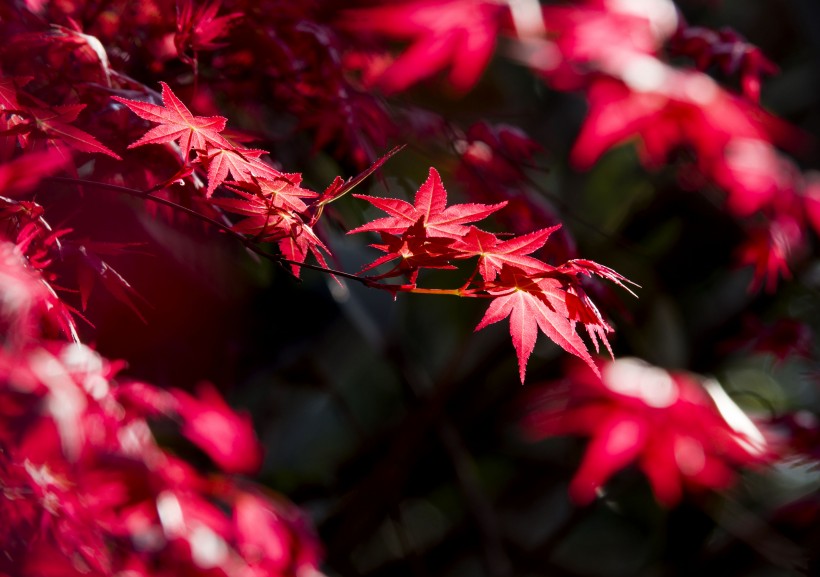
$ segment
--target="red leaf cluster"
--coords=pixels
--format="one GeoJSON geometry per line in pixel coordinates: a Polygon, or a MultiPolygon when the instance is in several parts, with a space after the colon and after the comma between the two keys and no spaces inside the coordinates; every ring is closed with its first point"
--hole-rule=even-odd
{"type": "Polygon", "coordinates": [[[183,573],[194,575],[290,575],[313,571],[319,551],[302,518],[292,507],[270,497],[248,484],[226,476],[206,477],[156,444],[147,420],[162,419],[179,422],[181,433],[205,451],[226,472],[253,472],[259,467],[261,450],[247,418],[236,414],[212,387],[203,387],[197,398],[180,391],[167,392],[144,383],[117,379],[121,363],[110,363],[85,345],[38,340],[37,326],[51,315],[52,295],[13,244],[0,244],[4,303],[1,320],[7,338],[0,352],[0,469],[3,473],[4,498],[0,502],[4,523],[0,533],[3,550],[0,571],[12,575],[110,575],[127,572],[146,577],[183,573]],[[255,519],[256,531],[249,531],[248,519],[255,519]],[[259,534],[267,536],[261,548],[259,534]]]}
{"type": "Polygon", "coordinates": [[[517,353],[521,383],[525,378],[527,361],[535,345],[539,329],[563,349],[587,362],[593,370],[597,370],[584,342],[575,329],[578,322],[588,331],[597,351],[600,339],[611,353],[607,335],[612,330],[587,296],[580,282],[580,276],[595,274],[623,286],[624,277],[607,268],[590,261],[570,261],[557,268],[529,255],[542,248],[558,226],[503,240],[497,235],[468,224],[485,218],[505,207],[507,202],[490,205],[469,203],[447,206],[447,195],[437,171],[431,168],[427,179],[418,190],[412,205],[403,200],[355,195],[389,214],[350,231],[350,233],[379,232],[385,244],[371,245],[386,254],[364,268],[362,272],[398,260],[390,269],[372,280],[404,275],[409,276],[409,284],[397,286],[394,291],[425,292],[417,287],[418,272],[424,268],[453,268],[453,261],[476,258],[476,268],[462,287],[449,293],[461,296],[488,297],[493,300],[476,330],[510,317],[510,335],[517,353]]]}
{"type": "Polygon", "coordinates": [[[761,465],[774,457],[773,446],[758,426],[746,417],[716,382],[705,382],[695,375],[667,371],[632,358],[624,358],[597,365],[600,370],[593,372],[589,367],[578,365],[570,369],[565,384],[545,387],[533,397],[531,411],[523,422],[528,433],[534,438],[567,434],[589,436],[590,441],[583,459],[571,483],[570,492],[579,503],[590,503],[613,474],[634,462],[646,475],[658,500],[670,507],[680,500],[684,489],[699,491],[725,488],[732,482],[735,467],[761,465]]]}

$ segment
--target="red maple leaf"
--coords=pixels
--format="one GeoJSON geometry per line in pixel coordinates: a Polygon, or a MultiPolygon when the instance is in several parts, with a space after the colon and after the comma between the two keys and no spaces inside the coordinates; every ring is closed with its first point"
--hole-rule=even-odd
{"type": "Polygon", "coordinates": [[[385,233],[381,233],[384,244],[375,244],[371,246],[387,253],[372,263],[364,267],[361,272],[367,271],[394,260],[400,259],[393,269],[377,278],[384,278],[396,276],[405,273],[410,273],[410,282],[414,284],[420,268],[453,269],[450,261],[458,256],[458,252],[451,248],[453,239],[437,237],[429,238],[423,221],[421,217],[415,224],[408,228],[401,237],[385,233]]]}
{"type": "Polygon", "coordinates": [[[236,181],[251,181],[256,177],[275,178],[281,176],[281,172],[259,160],[260,155],[269,153],[263,150],[253,149],[219,148],[209,148],[206,154],[198,159],[207,166],[208,176],[208,186],[206,192],[206,197],[210,197],[215,189],[225,181],[230,173],[236,181]]]}
{"type": "Polygon", "coordinates": [[[478,268],[482,277],[485,281],[493,281],[504,265],[512,266],[528,273],[544,272],[553,268],[536,258],[527,256],[542,247],[546,242],[551,233],[560,228],[560,224],[524,235],[501,241],[496,235],[481,230],[472,226],[467,234],[452,247],[462,253],[462,259],[474,256],[479,256],[478,268]]]}
{"type": "Polygon", "coordinates": [[[221,199],[217,202],[230,211],[245,214],[264,214],[271,208],[279,210],[301,213],[307,211],[307,205],[302,199],[319,197],[318,193],[301,187],[301,175],[280,173],[277,178],[258,178],[253,182],[232,182],[226,185],[233,192],[241,196],[244,200],[232,199],[221,199]],[[243,208],[242,203],[250,205],[243,208]]]}
{"type": "MultiPolygon", "coordinates": [[[[254,192],[246,192],[237,186],[232,186],[231,190],[242,197],[211,199],[211,203],[226,210],[246,217],[231,227],[236,232],[254,237],[258,242],[277,242],[282,255],[287,259],[302,264],[310,252],[320,264],[328,267],[322,251],[329,254],[329,250],[313,230],[294,209],[301,202],[300,197],[312,197],[318,195],[282,178],[275,181],[260,181],[265,189],[251,183],[238,183],[254,192]]],[[[298,264],[290,263],[294,276],[298,277],[300,272],[298,264]]]]}
{"type": "Polygon", "coordinates": [[[375,161],[366,169],[355,176],[345,180],[338,176],[334,180],[326,189],[318,200],[318,205],[321,206],[333,202],[349,192],[383,165],[388,160],[393,156],[405,148],[406,145],[400,145],[394,147],[375,161]]]}
{"type": "Polygon", "coordinates": [[[561,265],[557,270],[561,274],[571,275],[578,279],[581,275],[590,277],[593,275],[603,278],[626,290],[635,297],[638,296],[624,283],[628,283],[640,288],[640,285],[628,279],[614,270],[610,268],[590,260],[584,259],[572,259],[561,265]]]}
{"type": "Polygon", "coordinates": [[[392,216],[370,222],[353,230],[347,234],[370,231],[379,232],[400,236],[421,218],[429,237],[440,237],[458,239],[469,232],[468,223],[480,220],[501,209],[506,205],[506,201],[491,205],[470,203],[447,206],[447,195],[437,171],[431,167],[428,178],[417,191],[413,206],[403,200],[357,195],[353,196],[367,201],[392,216]]]}
{"type": "Polygon", "coordinates": [[[113,96],[113,99],[125,105],[139,117],[160,124],[151,129],[140,138],[128,146],[129,149],[148,144],[159,144],[177,141],[182,149],[184,159],[187,161],[191,149],[206,150],[209,144],[217,148],[233,149],[233,146],[219,134],[225,127],[227,119],[221,116],[199,117],[193,115],[166,83],[160,82],[162,89],[162,100],[165,107],[145,102],[126,99],[121,97],[113,96]]]}
{"type": "Polygon", "coordinates": [[[597,373],[597,368],[580,336],[575,329],[575,322],[570,319],[566,299],[566,293],[561,282],[551,278],[534,279],[522,270],[504,265],[501,270],[499,280],[487,285],[487,291],[492,295],[496,295],[476,329],[477,331],[510,316],[510,332],[518,359],[520,380],[524,382],[527,361],[534,347],[539,329],[563,349],[585,361],[597,373]]]}
{"type": "Polygon", "coordinates": [[[614,356],[606,334],[613,332],[612,328],[604,319],[598,308],[589,297],[581,281],[583,276],[591,277],[595,275],[610,281],[627,291],[633,296],[638,297],[626,284],[638,285],[610,268],[590,260],[582,259],[572,259],[558,267],[535,276],[553,278],[561,281],[566,291],[565,300],[570,320],[581,323],[586,330],[597,352],[599,349],[599,343],[603,343],[610,355],[614,356]]]}
{"type": "Polygon", "coordinates": [[[304,263],[309,253],[313,255],[317,262],[324,267],[328,269],[328,264],[322,251],[330,255],[328,247],[323,243],[310,226],[297,217],[286,215],[282,217],[283,225],[288,227],[290,233],[279,240],[277,244],[283,256],[291,261],[291,272],[298,279],[301,268],[297,263],[304,263]]]}

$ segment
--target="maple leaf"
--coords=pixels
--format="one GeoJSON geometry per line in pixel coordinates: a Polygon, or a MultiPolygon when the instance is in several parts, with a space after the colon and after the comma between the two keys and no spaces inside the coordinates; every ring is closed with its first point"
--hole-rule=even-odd
{"type": "MultiPolygon", "coordinates": [[[[297,203],[301,203],[300,197],[318,196],[314,192],[300,188],[283,178],[285,183],[274,181],[263,185],[267,187],[267,192],[263,194],[258,184],[250,183],[237,183],[230,188],[243,198],[211,199],[210,203],[230,211],[247,217],[230,227],[236,232],[248,235],[260,242],[276,242],[284,257],[297,263],[304,262],[308,254],[312,254],[322,266],[328,267],[322,251],[329,254],[329,250],[308,224],[291,208],[297,203]],[[255,192],[244,192],[237,184],[255,192]]],[[[300,267],[292,262],[291,267],[294,276],[299,277],[300,267]]]]}
{"type": "Polygon", "coordinates": [[[211,197],[214,190],[226,180],[229,174],[237,181],[251,181],[256,177],[275,178],[281,176],[281,172],[259,160],[260,155],[269,153],[263,150],[253,149],[219,148],[209,148],[206,154],[197,159],[207,166],[208,176],[208,186],[206,192],[206,197],[211,197]]]}
{"type": "Polygon", "coordinates": [[[457,239],[465,235],[470,229],[464,224],[480,220],[501,209],[506,205],[506,201],[491,205],[471,203],[454,205],[447,207],[447,195],[437,171],[431,167],[427,179],[418,190],[413,205],[401,200],[360,195],[353,196],[367,201],[392,216],[373,221],[348,232],[350,234],[369,231],[386,233],[400,236],[421,218],[429,236],[434,236],[457,239]]]}
{"type": "Polygon", "coordinates": [[[582,259],[572,259],[558,267],[535,275],[536,278],[547,277],[556,279],[562,282],[566,292],[566,304],[570,320],[580,322],[586,330],[597,352],[600,348],[599,343],[603,343],[610,355],[614,356],[606,334],[613,332],[612,327],[605,321],[598,308],[589,297],[581,282],[581,276],[591,277],[595,275],[610,281],[628,292],[637,298],[636,294],[628,287],[627,283],[638,287],[640,286],[610,268],[590,260],[582,259]]]}
{"type": "Polygon", "coordinates": [[[557,272],[578,276],[582,275],[587,276],[595,275],[610,281],[627,291],[633,296],[638,297],[625,283],[628,283],[639,288],[640,286],[614,270],[610,268],[590,260],[584,259],[572,259],[558,267],[557,272]]]}
{"type": "Polygon", "coordinates": [[[253,182],[229,182],[228,189],[241,196],[244,200],[232,199],[221,199],[217,202],[230,211],[245,214],[265,214],[268,210],[273,209],[301,213],[307,211],[307,205],[301,199],[319,197],[318,193],[301,187],[301,174],[281,174],[275,178],[258,178],[253,182]],[[249,203],[247,207],[242,207],[243,202],[249,203]],[[229,201],[226,205],[225,200],[229,201]]]}
{"type": "Polygon", "coordinates": [[[320,218],[326,205],[337,200],[345,195],[378,169],[395,154],[404,149],[406,145],[400,145],[394,147],[374,162],[367,168],[355,176],[344,180],[341,176],[336,176],[316,201],[313,206],[313,214],[310,224],[314,225],[320,218]]]}
{"type": "Polygon", "coordinates": [[[487,292],[495,297],[475,330],[480,330],[490,325],[510,317],[510,332],[517,355],[521,382],[524,383],[527,361],[534,347],[539,329],[563,349],[585,361],[597,373],[597,368],[580,336],[575,329],[575,322],[570,319],[566,299],[566,293],[560,281],[550,278],[534,279],[522,270],[505,265],[501,268],[499,280],[492,283],[487,283],[487,292]]]}
{"type": "Polygon", "coordinates": [[[4,296],[4,305],[0,310],[0,322],[4,330],[4,342],[6,350],[15,349],[38,336],[43,327],[50,321],[68,336],[74,328],[74,322],[69,311],[60,308],[61,302],[49,285],[42,278],[30,265],[20,250],[12,243],[0,240],[0,291],[4,296]]]}
{"type": "Polygon", "coordinates": [[[543,22],[548,29],[552,42],[544,43],[542,48],[524,56],[525,61],[535,69],[540,71],[563,90],[577,88],[584,85],[585,79],[593,69],[615,77],[623,77],[627,72],[629,67],[643,58],[657,54],[668,35],[674,31],[677,21],[676,10],[665,2],[638,3],[593,1],[567,6],[552,5],[543,7],[543,22]],[[552,62],[548,53],[555,54],[556,48],[561,57],[552,56],[552,62]]]}
{"type": "Polygon", "coordinates": [[[288,229],[290,233],[278,241],[277,245],[284,257],[294,262],[291,266],[291,273],[299,279],[301,267],[296,263],[304,263],[308,254],[312,254],[318,263],[327,269],[329,267],[322,251],[330,255],[328,247],[323,243],[310,226],[297,217],[285,214],[282,218],[283,227],[288,229]]]}
{"type": "Polygon", "coordinates": [[[386,253],[388,253],[365,267],[359,272],[365,272],[396,259],[400,259],[399,263],[392,269],[376,278],[384,278],[396,276],[405,273],[410,273],[410,282],[415,283],[419,268],[453,269],[450,260],[458,256],[458,252],[452,248],[453,239],[435,237],[429,238],[421,216],[416,223],[407,229],[401,237],[386,233],[381,233],[383,244],[370,245],[386,253]]]}
{"type": "Polygon", "coordinates": [[[471,227],[468,233],[454,244],[453,248],[461,253],[461,259],[475,256],[479,257],[478,265],[481,276],[486,281],[493,281],[504,265],[512,266],[528,273],[543,272],[553,269],[535,257],[526,256],[543,247],[551,233],[560,228],[560,224],[524,235],[502,241],[495,235],[481,230],[475,227],[471,227]]]}
{"type": "Polygon", "coordinates": [[[149,144],[158,144],[178,141],[183,153],[183,157],[187,162],[191,149],[206,150],[209,144],[216,148],[232,149],[234,147],[219,133],[225,129],[227,119],[221,116],[199,117],[193,115],[166,83],[160,82],[162,89],[161,95],[164,106],[112,96],[113,99],[125,105],[140,118],[160,124],[147,132],[140,138],[128,146],[129,149],[149,144]]]}
{"type": "Polygon", "coordinates": [[[369,176],[377,170],[388,160],[407,146],[405,145],[400,145],[394,147],[374,162],[366,169],[361,172],[354,177],[344,180],[338,175],[326,189],[318,200],[317,204],[321,206],[337,200],[349,192],[369,176]]]}
{"type": "Polygon", "coordinates": [[[776,206],[794,194],[794,190],[800,181],[799,171],[795,165],[784,157],[769,143],[761,140],[741,139],[731,139],[727,145],[722,158],[718,159],[709,167],[709,177],[717,184],[726,191],[726,207],[732,214],[743,217],[748,216],[762,209],[776,206]]]}
{"type": "Polygon", "coordinates": [[[102,75],[105,80],[106,86],[111,87],[111,76],[112,72],[109,59],[104,46],[98,38],[92,35],[84,33],[77,22],[68,17],[68,27],[52,23],[50,33],[46,38],[47,40],[55,43],[78,48],[85,48],[98,61],[102,75]]]}

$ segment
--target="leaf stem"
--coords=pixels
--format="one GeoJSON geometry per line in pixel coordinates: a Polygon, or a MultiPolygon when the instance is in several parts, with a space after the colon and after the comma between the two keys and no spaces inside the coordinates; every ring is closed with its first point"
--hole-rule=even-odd
{"type": "Polygon", "coordinates": [[[466,290],[462,287],[455,289],[440,289],[415,287],[414,288],[401,291],[399,292],[405,292],[417,294],[444,295],[474,298],[494,298],[494,295],[481,294],[470,290],[466,290]]]}

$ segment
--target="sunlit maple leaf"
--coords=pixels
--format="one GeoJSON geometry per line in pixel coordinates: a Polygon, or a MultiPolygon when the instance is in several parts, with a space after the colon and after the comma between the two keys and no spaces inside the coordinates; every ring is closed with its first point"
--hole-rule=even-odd
{"type": "Polygon", "coordinates": [[[449,67],[449,81],[458,92],[465,92],[474,86],[490,59],[507,9],[500,3],[483,0],[418,0],[350,11],[345,21],[347,26],[357,31],[370,32],[390,38],[410,41],[410,47],[379,75],[376,82],[387,93],[401,91],[434,74],[449,67]]]}
{"type": "Polygon", "coordinates": [[[539,249],[545,244],[551,233],[560,228],[560,224],[552,227],[502,241],[496,235],[481,230],[475,227],[471,227],[468,233],[454,244],[453,248],[461,252],[463,258],[475,256],[479,257],[478,265],[481,276],[486,281],[493,281],[504,265],[515,267],[526,273],[544,272],[553,268],[536,258],[527,256],[539,249]]]}
{"type": "Polygon", "coordinates": [[[270,182],[260,181],[265,189],[254,183],[238,183],[231,186],[231,190],[242,198],[219,198],[211,199],[211,203],[233,213],[247,217],[230,227],[236,232],[250,236],[260,242],[277,242],[279,248],[285,258],[296,262],[290,264],[294,276],[299,276],[300,268],[297,263],[303,263],[308,254],[312,254],[321,265],[328,267],[323,253],[331,254],[329,250],[305,220],[294,210],[294,206],[305,205],[299,198],[318,196],[313,192],[299,187],[285,178],[270,182]],[[246,192],[241,187],[254,192],[246,192]]]}
{"type": "Polygon", "coordinates": [[[560,281],[550,278],[534,279],[519,269],[504,265],[501,270],[499,280],[488,284],[487,292],[495,297],[475,330],[479,330],[510,316],[510,332],[518,359],[520,380],[524,383],[527,361],[534,347],[539,329],[563,349],[585,361],[593,370],[597,370],[585,344],[575,329],[576,322],[570,320],[566,300],[566,293],[560,281]]]}
{"type": "Polygon", "coordinates": [[[319,206],[333,202],[342,197],[381,167],[386,161],[399,152],[404,149],[406,145],[400,145],[394,147],[375,161],[367,168],[355,176],[346,180],[338,176],[333,181],[326,189],[318,200],[319,206]]]}
{"type": "Polygon", "coordinates": [[[640,286],[635,283],[614,270],[610,268],[593,261],[585,259],[573,259],[566,262],[556,269],[561,273],[577,276],[586,276],[590,277],[594,275],[607,280],[626,290],[634,296],[638,296],[626,285],[640,286]]]}
{"type": "Polygon", "coordinates": [[[289,216],[287,214],[282,217],[282,222],[291,232],[279,240],[277,245],[283,256],[291,261],[291,272],[295,277],[299,278],[301,268],[298,263],[305,263],[308,254],[312,254],[318,263],[327,269],[328,264],[323,253],[331,254],[329,248],[323,243],[310,226],[294,216],[289,216]]]}
{"type": "Polygon", "coordinates": [[[430,168],[428,177],[418,190],[413,205],[401,200],[358,195],[353,196],[367,201],[392,216],[370,222],[347,233],[350,234],[369,231],[386,233],[400,236],[421,217],[430,237],[434,236],[458,239],[470,230],[465,224],[482,219],[504,207],[506,202],[491,205],[470,203],[447,206],[447,195],[438,172],[434,168],[430,168]]]}
{"type": "Polygon", "coordinates": [[[613,331],[612,327],[608,324],[593,301],[589,298],[581,278],[596,276],[606,279],[627,291],[633,296],[638,296],[626,285],[640,286],[610,268],[590,260],[582,259],[572,259],[554,269],[535,275],[536,278],[543,276],[556,279],[562,282],[566,292],[565,300],[570,320],[581,323],[586,330],[596,350],[600,351],[599,343],[603,344],[612,357],[613,353],[607,335],[613,331]]]}
{"type": "Polygon", "coordinates": [[[708,176],[727,192],[726,207],[733,215],[746,217],[768,206],[779,204],[783,199],[793,195],[801,179],[797,167],[777,151],[771,143],[760,140],[732,139],[727,145],[722,158],[716,160],[710,167],[708,176]]]}
{"type": "Polygon", "coordinates": [[[191,149],[206,150],[209,144],[214,147],[228,149],[234,148],[220,133],[225,127],[227,119],[221,116],[199,117],[193,115],[166,83],[161,82],[163,106],[112,96],[113,99],[125,105],[140,118],[160,124],[151,129],[140,138],[128,146],[129,149],[148,144],[159,144],[177,141],[182,150],[183,158],[187,161],[191,149]]]}
{"type": "Polygon", "coordinates": [[[387,253],[370,264],[364,267],[361,272],[365,272],[386,263],[399,259],[395,267],[378,278],[384,278],[396,276],[406,273],[410,273],[410,282],[415,283],[419,268],[450,269],[456,268],[449,262],[460,254],[451,247],[453,239],[437,237],[429,238],[421,216],[416,223],[407,229],[403,235],[397,236],[386,233],[381,233],[383,244],[375,244],[370,246],[387,253]]]}
{"type": "Polygon", "coordinates": [[[206,154],[200,157],[201,162],[207,166],[208,176],[208,186],[206,192],[206,197],[210,197],[215,189],[225,181],[229,174],[237,181],[251,181],[256,177],[275,178],[281,176],[281,172],[259,160],[260,156],[269,152],[263,150],[253,149],[219,148],[209,148],[206,154]]]}
{"type": "Polygon", "coordinates": [[[234,182],[228,183],[228,188],[233,192],[241,196],[245,200],[235,199],[219,199],[218,204],[231,211],[243,214],[262,214],[270,208],[301,213],[307,210],[308,206],[302,199],[319,197],[318,193],[301,187],[301,175],[280,173],[279,178],[258,178],[253,182],[234,182]],[[248,205],[242,208],[243,201],[248,205]]]}
{"type": "Polygon", "coordinates": [[[543,22],[548,31],[549,40],[531,38],[513,51],[523,62],[549,79],[550,84],[562,90],[573,90],[586,86],[590,77],[602,72],[608,76],[619,78],[629,74],[632,66],[633,76],[641,77],[641,72],[634,66],[646,61],[646,56],[657,54],[662,48],[666,38],[675,31],[677,24],[677,11],[671,1],[629,2],[598,0],[583,0],[574,3],[548,4],[543,5],[543,22]]]}

